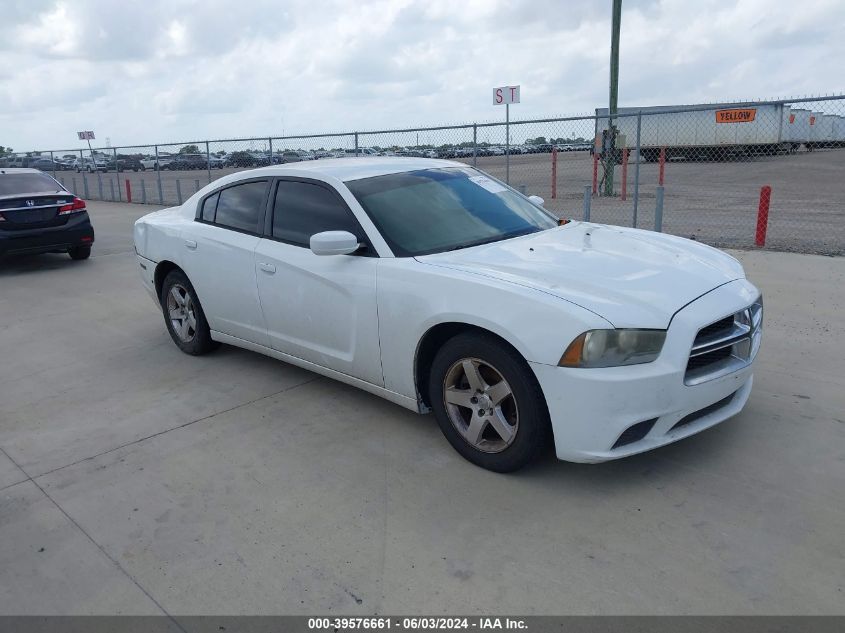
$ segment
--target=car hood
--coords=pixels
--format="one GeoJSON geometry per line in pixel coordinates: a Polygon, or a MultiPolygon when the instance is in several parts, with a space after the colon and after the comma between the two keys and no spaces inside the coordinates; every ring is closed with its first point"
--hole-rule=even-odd
{"type": "Polygon", "coordinates": [[[601,316],[617,327],[666,328],[677,311],[700,296],[726,283],[745,277],[742,267],[736,259],[718,250],[687,239],[641,230],[579,222],[573,222],[561,227],[495,243],[416,258],[421,262],[491,277],[543,291],[581,306],[601,316]]]}

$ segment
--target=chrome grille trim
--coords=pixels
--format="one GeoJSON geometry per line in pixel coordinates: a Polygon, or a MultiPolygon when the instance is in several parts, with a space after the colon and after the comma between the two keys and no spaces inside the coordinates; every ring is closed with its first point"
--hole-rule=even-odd
{"type": "Polygon", "coordinates": [[[763,304],[761,295],[756,301],[746,308],[731,315],[727,315],[700,329],[693,343],[689,356],[684,381],[685,385],[692,386],[727,375],[748,366],[754,359],[759,348],[762,330],[763,304]],[[712,326],[728,319],[732,316],[733,320],[729,330],[725,328],[712,332],[712,326]],[[713,355],[712,362],[707,361],[706,355],[713,355]]]}

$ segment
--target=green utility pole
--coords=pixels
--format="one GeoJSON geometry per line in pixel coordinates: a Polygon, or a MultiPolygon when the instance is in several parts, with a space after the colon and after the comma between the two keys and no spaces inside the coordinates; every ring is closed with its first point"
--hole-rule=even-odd
{"type": "Polygon", "coordinates": [[[613,0],[612,13],[610,68],[609,108],[608,131],[611,141],[603,153],[604,179],[604,196],[613,196],[613,189],[614,169],[616,161],[616,154],[615,143],[618,131],[615,124],[615,117],[617,113],[618,91],[619,57],[619,45],[621,21],[621,0],[613,0]]]}

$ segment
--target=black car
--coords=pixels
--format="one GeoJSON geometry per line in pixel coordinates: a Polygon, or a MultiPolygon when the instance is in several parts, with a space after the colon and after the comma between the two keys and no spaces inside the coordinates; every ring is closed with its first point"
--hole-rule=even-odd
{"type": "Polygon", "coordinates": [[[208,160],[206,154],[176,154],[170,163],[162,165],[162,169],[175,170],[208,169],[208,160]]]}
{"type": "Polygon", "coordinates": [[[258,167],[270,165],[270,160],[266,155],[243,151],[237,151],[230,154],[226,162],[227,166],[243,168],[250,167],[258,167]]]}
{"type": "Polygon", "coordinates": [[[143,169],[139,159],[135,157],[127,155],[118,155],[116,159],[112,158],[108,159],[106,163],[107,171],[112,171],[123,172],[132,171],[136,172],[143,169]]]}
{"type": "Polygon", "coordinates": [[[87,213],[85,202],[68,191],[57,181],[46,173],[30,168],[0,168],[0,256],[10,254],[56,252],[66,252],[75,260],[87,259],[90,255],[94,237],[94,231],[87,213]]]}

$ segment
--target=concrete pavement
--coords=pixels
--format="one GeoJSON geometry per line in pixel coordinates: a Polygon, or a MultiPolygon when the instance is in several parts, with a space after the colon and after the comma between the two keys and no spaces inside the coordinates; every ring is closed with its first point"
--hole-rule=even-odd
{"type": "Polygon", "coordinates": [[[763,252],[735,252],[766,296],[765,338],[750,402],[742,415],[708,432],[645,455],[600,465],[565,464],[548,455],[539,465],[514,475],[495,475],[468,464],[449,447],[431,416],[418,416],[373,396],[260,355],[228,347],[200,359],[181,354],[168,338],[161,317],[138,282],[129,229],[133,220],[151,207],[90,203],[98,239],[91,260],[76,263],[61,254],[0,261],[0,614],[484,613],[559,614],[842,614],[843,610],[845,445],[845,323],[842,318],[845,259],[763,252]]]}

